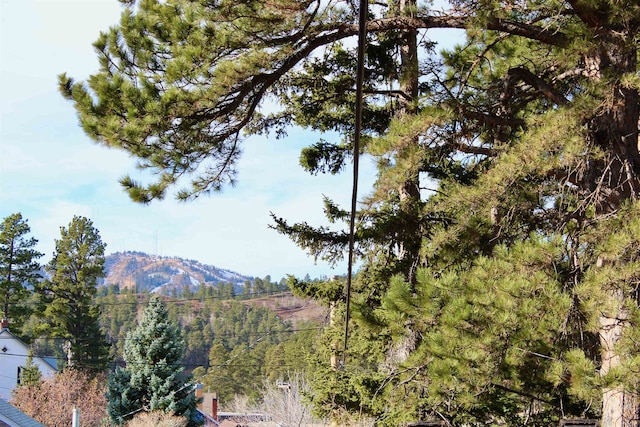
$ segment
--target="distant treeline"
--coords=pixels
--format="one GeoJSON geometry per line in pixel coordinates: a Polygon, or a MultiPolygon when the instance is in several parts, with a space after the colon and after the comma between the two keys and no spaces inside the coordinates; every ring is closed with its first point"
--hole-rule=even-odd
{"type": "MultiPolygon", "coordinates": [[[[186,349],[183,364],[187,371],[194,373],[195,380],[205,384],[206,388],[218,394],[222,403],[230,401],[234,395],[257,397],[264,381],[287,381],[291,373],[307,371],[322,325],[312,321],[304,321],[295,326],[283,320],[271,309],[241,302],[244,300],[282,293],[288,291],[286,281],[274,282],[268,276],[262,279],[257,278],[244,284],[240,293],[236,293],[233,284],[228,283],[215,287],[201,284],[194,293],[187,287],[182,289],[172,288],[165,297],[170,320],[180,325],[186,349]]],[[[114,364],[122,363],[122,356],[127,334],[135,328],[137,315],[143,308],[151,294],[147,291],[140,294],[113,284],[99,289],[95,302],[101,308],[100,323],[112,347],[114,364]]]]}

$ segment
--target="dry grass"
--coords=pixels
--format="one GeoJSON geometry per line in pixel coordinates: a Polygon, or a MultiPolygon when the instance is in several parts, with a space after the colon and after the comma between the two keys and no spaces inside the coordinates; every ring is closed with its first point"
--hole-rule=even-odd
{"type": "Polygon", "coordinates": [[[187,423],[186,419],[183,417],[179,417],[172,414],[168,414],[161,411],[155,411],[153,412],[143,412],[138,414],[126,424],[126,427],[186,427],[187,423]]]}

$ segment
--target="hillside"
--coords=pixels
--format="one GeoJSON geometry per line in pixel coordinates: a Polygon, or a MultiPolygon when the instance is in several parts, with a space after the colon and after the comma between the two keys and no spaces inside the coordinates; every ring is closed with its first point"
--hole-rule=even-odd
{"type": "Polygon", "coordinates": [[[253,278],[227,270],[204,264],[194,260],[187,260],[176,257],[162,257],[150,255],[140,252],[119,252],[106,256],[105,269],[107,274],[102,285],[117,284],[122,288],[134,288],[139,292],[146,290],[156,292],[164,288],[181,290],[188,288],[194,291],[201,284],[215,286],[225,283],[231,283],[238,291],[244,282],[253,278]]]}
{"type": "Polygon", "coordinates": [[[320,323],[325,323],[328,319],[328,309],[318,304],[316,300],[298,298],[289,292],[286,292],[281,294],[246,300],[242,302],[248,305],[260,307],[265,307],[273,311],[282,319],[290,322],[291,324],[296,325],[300,322],[305,321],[314,321],[320,323]]]}
{"type": "MultiPolygon", "coordinates": [[[[138,292],[148,291],[166,294],[171,294],[175,288],[180,296],[187,287],[193,292],[203,283],[208,286],[217,288],[222,284],[232,284],[237,294],[242,294],[245,282],[257,281],[261,280],[216,267],[203,264],[197,261],[184,259],[177,257],[159,257],[140,252],[127,251],[114,253],[105,257],[105,268],[107,275],[101,285],[117,284],[122,289],[134,289],[138,292]]],[[[290,322],[295,325],[300,322],[310,320],[320,322],[325,321],[327,316],[326,308],[319,306],[315,301],[302,299],[294,296],[289,292],[270,294],[269,289],[263,289],[265,296],[243,300],[244,304],[268,308],[274,312],[282,319],[290,322]]]]}

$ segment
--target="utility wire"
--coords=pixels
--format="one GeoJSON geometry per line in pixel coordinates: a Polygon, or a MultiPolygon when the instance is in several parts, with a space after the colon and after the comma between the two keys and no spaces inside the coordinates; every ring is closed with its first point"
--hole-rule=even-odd
{"type": "MultiPolygon", "coordinates": [[[[200,381],[210,374],[212,369],[216,369],[232,367],[246,367],[250,366],[259,367],[264,366],[264,364],[261,365],[257,364],[232,364],[231,362],[242,354],[250,350],[269,336],[270,334],[280,332],[275,330],[269,330],[254,342],[247,346],[237,353],[231,356],[221,364],[213,365],[209,366],[206,373],[197,378],[192,378],[191,381],[187,382],[173,393],[178,393],[188,388],[193,387],[200,381]]],[[[147,406],[144,405],[126,414],[118,416],[120,420],[124,420],[130,416],[142,411],[148,410],[147,406]]],[[[185,367],[190,365],[183,364],[179,364],[180,366],[185,367]]],[[[293,366],[291,365],[280,365],[279,367],[293,366]]],[[[60,357],[54,357],[57,359],[67,359],[60,357]]],[[[17,356],[23,356],[25,355],[20,355],[14,354],[17,356]]],[[[39,356],[34,356],[35,357],[41,357],[39,356]]]]}
{"type": "Polygon", "coordinates": [[[366,41],[366,25],[368,10],[368,0],[360,0],[359,11],[358,47],[357,64],[356,89],[355,122],[353,156],[353,185],[351,205],[349,240],[348,267],[346,289],[346,308],[345,323],[344,342],[341,366],[345,367],[348,338],[348,331],[350,316],[350,306],[355,239],[355,228],[357,200],[360,146],[362,123],[363,95],[364,68],[366,41]]]}
{"type": "MultiPolygon", "coordinates": [[[[73,341],[77,342],[94,341],[96,338],[78,338],[66,337],[44,336],[39,336],[32,339],[33,343],[38,340],[63,341],[73,341]]],[[[237,333],[233,332],[223,333],[218,333],[212,332],[213,339],[220,338],[225,338],[229,337],[234,338],[250,337],[255,336],[260,336],[264,333],[237,333]]],[[[270,334],[281,334],[294,333],[308,331],[317,331],[324,330],[324,327],[310,327],[308,328],[297,328],[281,330],[272,330],[270,334]]],[[[109,337],[110,343],[114,343],[120,341],[133,340],[137,338],[123,337],[109,337]]]]}
{"type": "MultiPolygon", "coordinates": [[[[216,367],[218,368],[232,366],[234,365],[230,365],[231,360],[232,361],[243,353],[251,349],[274,331],[270,331],[269,331],[253,343],[244,348],[243,350],[232,356],[227,359],[226,361],[219,365],[214,365],[209,368],[216,367]]],[[[197,382],[205,378],[211,372],[207,372],[201,376],[190,381],[186,383],[181,387],[177,390],[174,391],[174,393],[178,393],[190,387],[194,387],[197,382]]],[[[123,415],[119,416],[120,419],[123,420],[131,415],[133,415],[146,409],[144,405],[143,406],[135,410],[123,415]]],[[[238,365],[241,366],[249,366],[247,365],[238,365]]]]}
{"type": "MultiPolygon", "coordinates": [[[[285,298],[291,296],[296,296],[290,291],[285,291],[280,290],[264,292],[257,296],[251,295],[247,296],[243,295],[237,295],[233,297],[225,296],[212,296],[184,298],[163,299],[163,303],[170,303],[183,304],[189,302],[200,302],[204,303],[213,300],[234,301],[238,302],[253,301],[258,300],[265,296],[272,296],[276,298],[285,298]]],[[[113,302],[105,301],[93,301],[93,304],[100,306],[127,305],[136,305],[142,303],[137,298],[144,298],[152,295],[145,293],[122,293],[113,295],[122,297],[131,296],[135,296],[137,301],[117,301],[113,302]]],[[[42,302],[36,301],[26,301],[22,302],[9,302],[8,305],[19,306],[35,306],[42,305],[42,302]]],[[[68,305],[72,306],[83,305],[72,301],[63,301],[68,305]]],[[[92,298],[105,298],[111,295],[100,295],[92,298]]]]}

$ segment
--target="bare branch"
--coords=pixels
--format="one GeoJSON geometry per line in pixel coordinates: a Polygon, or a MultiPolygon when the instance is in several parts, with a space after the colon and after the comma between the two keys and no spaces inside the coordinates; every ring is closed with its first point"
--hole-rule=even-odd
{"type": "Polygon", "coordinates": [[[514,81],[521,80],[540,91],[547,99],[556,104],[561,106],[566,105],[568,101],[563,94],[558,91],[551,85],[525,68],[519,67],[509,69],[507,83],[508,84],[512,85],[514,81]]]}

